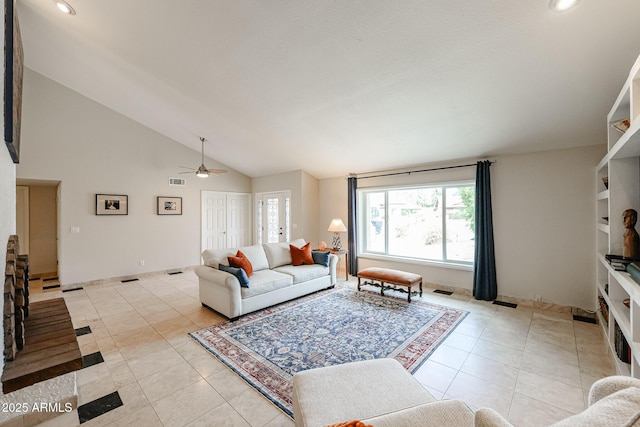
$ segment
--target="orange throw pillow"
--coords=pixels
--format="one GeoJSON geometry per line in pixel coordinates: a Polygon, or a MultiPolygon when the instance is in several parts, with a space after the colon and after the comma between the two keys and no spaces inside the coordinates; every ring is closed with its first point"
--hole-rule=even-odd
{"type": "Polygon", "coordinates": [[[373,427],[370,425],[366,425],[360,421],[356,420],[351,421],[337,424],[333,424],[327,427],[373,427]]]}
{"type": "Polygon", "coordinates": [[[295,247],[297,246],[290,245],[290,251],[292,259],[292,263],[294,266],[305,265],[305,264],[309,265],[314,264],[313,258],[311,253],[310,242],[299,248],[295,247]]]}
{"type": "Polygon", "coordinates": [[[229,266],[239,268],[243,268],[248,277],[252,276],[253,270],[252,266],[249,260],[242,252],[238,250],[235,257],[231,256],[228,257],[229,266]]]}

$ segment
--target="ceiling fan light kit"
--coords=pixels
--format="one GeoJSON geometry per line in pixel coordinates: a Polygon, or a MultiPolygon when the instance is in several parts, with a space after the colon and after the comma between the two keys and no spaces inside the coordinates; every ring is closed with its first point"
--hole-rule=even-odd
{"type": "Polygon", "coordinates": [[[549,4],[549,8],[553,11],[558,12],[563,12],[573,7],[578,4],[580,0],[551,0],[549,4]]]}
{"type": "Polygon", "coordinates": [[[76,15],[76,11],[75,10],[70,4],[63,0],[53,0],[59,10],[64,13],[70,15],[76,15]]]}
{"type": "Polygon", "coordinates": [[[209,175],[208,171],[204,165],[203,163],[198,169],[196,172],[196,176],[202,178],[207,178],[209,175]]]}
{"type": "Polygon", "coordinates": [[[217,169],[209,169],[205,166],[204,161],[204,142],[207,140],[203,137],[200,137],[201,143],[201,160],[202,162],[198,169],[189,168],[184,166],[180,167],[191,170],[187,172],[179,172],[182,174],[195,172],[196,176],[200,178],[206,178],[211,175],[217,176],[217,175],[228,172],[227,170],[217,169]]]}

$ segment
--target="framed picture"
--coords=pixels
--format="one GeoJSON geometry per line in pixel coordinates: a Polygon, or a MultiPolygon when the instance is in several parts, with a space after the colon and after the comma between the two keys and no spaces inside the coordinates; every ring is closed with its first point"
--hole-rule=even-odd
{"type": "Polygon", "coordinates": [[[96,194],[96,215],[128,215],[128,195],[96,194]]]}
{"type": "Polygon", "coordinates": [[[157,196],[157,211],[158,215],[182,215],[182,197],[167,197],[157,196]]]}
{"type": "Polygon", "coordinates": [[[23,50],[17,16],[15,6],[15,0],[5,0],[5,35],[4,57],[5,61],[4,76],[4,139],[9,152],[14,163],[19,163],[20,143],[21,107],[22,95],[23,69],[23,50]]]}

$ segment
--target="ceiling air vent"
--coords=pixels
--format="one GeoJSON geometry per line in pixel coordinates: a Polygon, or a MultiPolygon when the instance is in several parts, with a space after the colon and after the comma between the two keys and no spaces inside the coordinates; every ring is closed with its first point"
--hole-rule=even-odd
{"type": "Polygon", "coordinates": [[[169,177],[169,186],[186,186],[186,179],[182,178],[179,178],[169,177]]]}

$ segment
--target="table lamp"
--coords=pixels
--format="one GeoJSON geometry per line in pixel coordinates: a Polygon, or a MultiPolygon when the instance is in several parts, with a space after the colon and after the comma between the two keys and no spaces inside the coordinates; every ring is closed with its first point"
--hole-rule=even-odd
{"type": "Polygon", "coordinates": [[[346,232],[347,229],[342,220],[338,218],[332,220],[329,226],[328,231],[334,233],[332,244],[332,248],[335,250],[342,250],[342,245],[339,234],[341,232],[346,232]]]}

